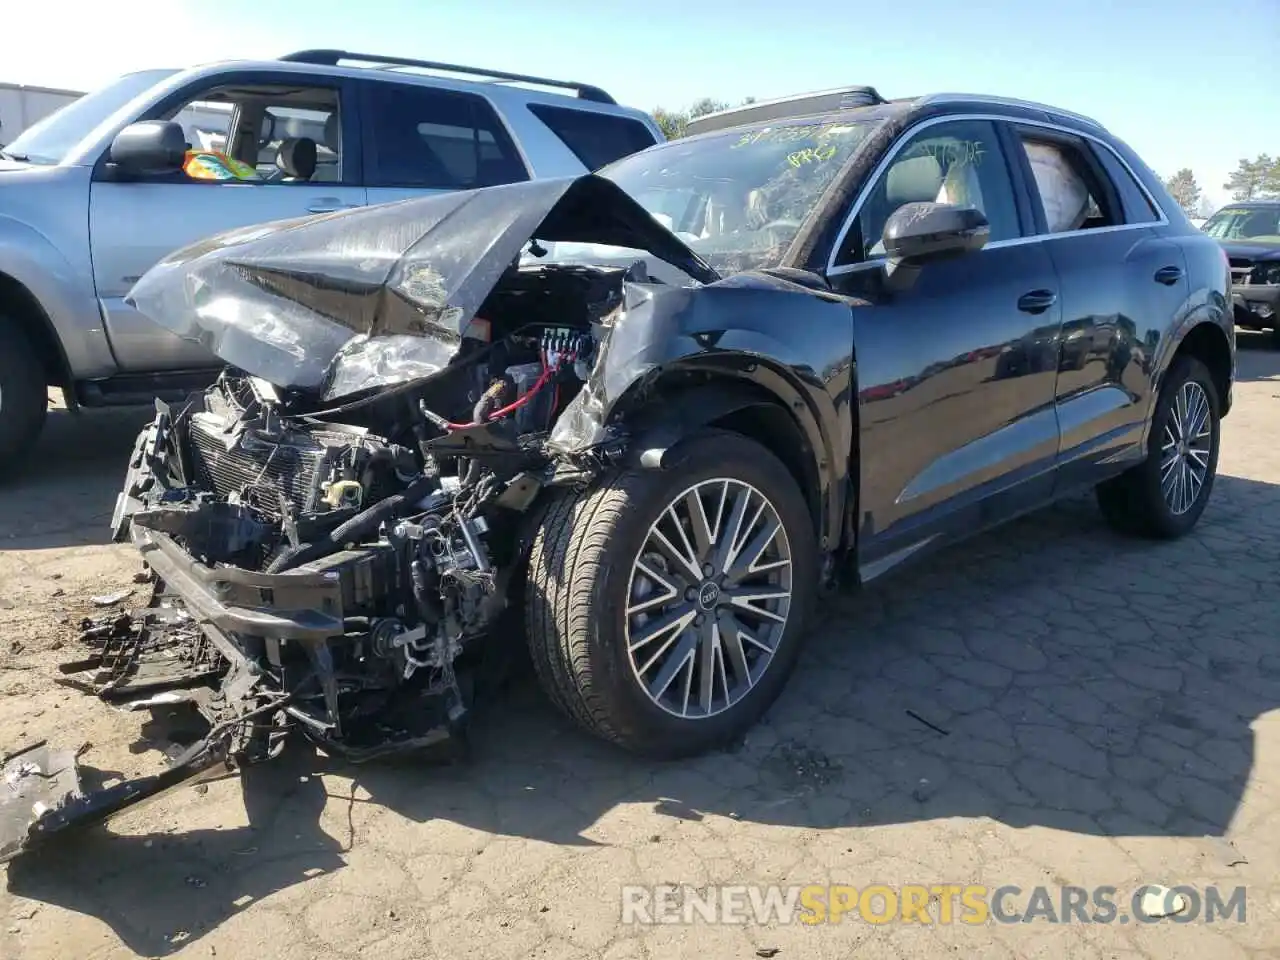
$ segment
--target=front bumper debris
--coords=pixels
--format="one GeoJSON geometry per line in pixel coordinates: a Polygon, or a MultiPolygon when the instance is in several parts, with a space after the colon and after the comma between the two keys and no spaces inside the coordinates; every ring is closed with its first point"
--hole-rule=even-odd
{"type": "Polygon", "coordinates": [[[167,534],[134,525],[131,536],[144,561],[201,623],[215,626],[221,630],[271,638],[318,642],[343,633],[343,588],[353,589],[350,583],[368,564],[370,551],[354,553],[344,551],[285,574],[268,574],[228,566],[213,568],[195,559],[167,534]]]}
{"type": "Polygon", "coordinates": [[[0,774],[0,863],[8,861],[61,834],[103,823],[121,811],[156,798],[184,784],[227,776],[243,766],[278,756],[289,729],[296,729],[327,751],[357,763],[404,751],[430,751],[453,757],[465,741],[466,697],[409,697],[389,702],[380,714],[351,720],[340,738],[323,714],[294,699],[247,657],[230,629],[251,626],[261,634],[312,644],[320,652],[328,618],[336,614],[340,624],[344,591],[350,592],[368,555],[340,555],[291,574],[269,575],[230,568],[213,568],[198,562],[162,533],[135,530],[134,538],[157,577],[149,605],[131,612],[115,611],[84,622],[80,639],[84,655],[61,665],[59,681],[127,712],[192,706],[209,727],[204,739],[185,748],[161,773],[97,788],[77,763],[78,750],[55,749],[42,741],[4,757],[0,774]]]}
{"type": "Polygon", "coordinates": [[[56,750],[41,742],[5,757],[0,772],[0,863],[6,862],[55,836],[77,828],[101,824],[120,811],[158,797],[180,785],[229,773],[231,769],[224,745],[204,740],[188,748],[163,772],[95,790],[84,790],[75,750],[56,750]]]}

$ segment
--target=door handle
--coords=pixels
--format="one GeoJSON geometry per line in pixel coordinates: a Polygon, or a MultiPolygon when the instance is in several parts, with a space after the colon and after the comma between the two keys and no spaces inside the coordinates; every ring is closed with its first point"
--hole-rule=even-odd
{"type": "Polygon", "coordinates": [[[1174,266],[1165,266],[1156,271],[1154,275],[1154,280],[1159,283],[1169,286],[1174,285],[1184,277],[1184,272],[1180,267],[1174,266]]]}
{"type": "Polygon", "coordinates": [[[310,213],[325,213],[357,208],[360,204],[350,204],[342,202],[338,197],[321,197],[314,200],[307,208],[310,213]]]}
{"type": "Polygon", "coordinates": [[[1026,293],[1019,298],[1017,305],[1019,310],[1031,314],[1037,314],[1042,313],[1056,303],[1057,296],[1055,292],[1047,290],[1037,290],[1026,293]]]}

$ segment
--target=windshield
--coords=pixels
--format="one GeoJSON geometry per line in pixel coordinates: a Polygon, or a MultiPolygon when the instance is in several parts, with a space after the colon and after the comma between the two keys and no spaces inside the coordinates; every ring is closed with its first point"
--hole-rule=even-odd
{"type": "Polygon", "coordinates": [[[620,186],[653,216],[723,275],[777,264],[798,233],[801,225],[847,160],[876,123],[814,120],[782,123],[663,144],[623,159],[599,172],[620,186]]]}
{"type": "Polygon", "coordinates": [[[72,149],[100,124],[135,97],[175,72],[171,70],[152,70],[129,74],[94,92],[81,97],[49,115],[25,131],[4,149],[4,154],[33,163],[44,164],[59,164],[72,149]]]}
{"type": "Polygon", "coordinates": [[[1225,208],[1214,215],[1202,227],[1203,232],[1219,240],[1246,240],[1280,244],[1280,205],[1258,205],[1225,208]]]}

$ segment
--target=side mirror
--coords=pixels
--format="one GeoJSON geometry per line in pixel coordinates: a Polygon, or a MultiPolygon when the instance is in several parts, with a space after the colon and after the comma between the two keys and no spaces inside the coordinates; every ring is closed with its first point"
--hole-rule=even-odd
{"type": "Polygon", "coordinates": [[[112,143],[107,157],[118,172],[128,175],[159,175],[175,173],[183,169],[187,148],[185,134],[180,124],[170,121],[141,121],[130,125],[119,132],[112,143]]]}
{"type": "Polygon", "coordinates": [[[957,257],[980,250],[989,239],[989,224],[984,215],[975,208],[940,203],[914,202],[899,207],[886,221],[882,239],[887,258],[886,275],[896,285],[913,280],[920,267],[929,262],[957,257]]]}

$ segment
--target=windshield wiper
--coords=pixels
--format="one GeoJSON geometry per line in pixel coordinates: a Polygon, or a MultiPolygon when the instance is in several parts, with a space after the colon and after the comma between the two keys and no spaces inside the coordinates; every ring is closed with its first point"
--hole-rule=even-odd
{"type": "Polygon", "coordinates": [[[0,150],[0,158],[6,159],[18,162],[30,162],[30,156],[23,154],[15,154],[4,150],[0,150]]]}

